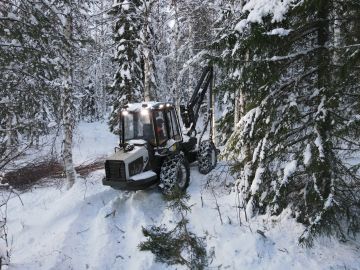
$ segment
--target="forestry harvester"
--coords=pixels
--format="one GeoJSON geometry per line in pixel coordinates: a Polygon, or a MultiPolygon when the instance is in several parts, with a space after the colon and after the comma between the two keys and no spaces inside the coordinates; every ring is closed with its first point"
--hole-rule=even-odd
{"type": "Polygon", "coordinates": [[[182,131],[177,111],[174,104],[165,102],[148,102],[128,104],[121,108],[119,125],[120,135],[120,144],[115,149],[115,153],[105,161],[105,169],[106,175],[102,183],[116,189],[127,190],[140,190],[158,184],[164,193],[170,193],[175,187],[183,191],[189,186],[190,174],[189,163],[197,161],[199,172],[206,175],[216,166],[218,151],[214,145],[212,136],[213,122],[212,98],[213,74],[213,67],[207,67],[203,72],[201,77],[188,104],[180,106],[180,113],[186,133],[182,131]],[[199,118],[199,113],[208,92],[208,111],[205,125],[201,133],[197,132],[196,125],[199,118]],[[209,127],[209,140],[202,140],[203,135],[209,127]]]}

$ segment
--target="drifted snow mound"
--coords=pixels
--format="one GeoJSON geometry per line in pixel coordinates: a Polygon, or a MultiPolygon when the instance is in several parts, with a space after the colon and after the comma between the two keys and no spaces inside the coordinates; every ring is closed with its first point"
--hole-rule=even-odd
{"type": "MultiPolygon", "coordinates": [[[[145,239],[142,234],[141,227],[153,224],[164,224],[172,228],[176,219],[172,212],[168,210],[160,192],[157,188],[131,193],[118,191],[102,186],[101,182],[104,172],[100,170],[93,173],[85,179],[79,178],[73,188],[67,191],[54,188],[39,188],[22,195],[23,207],[16,197],[9,202],[8,215],[9,237],[13,239],[10,270],[85,269],[99,270],[106,269],[186,269],[175,265],[170,267],[155,262],[154,257],[150,252],[142,252],[138,250],[138,244],[145,239]]],[[[359,242],[342,244],[335,240],[321,239],[316,242],[314,248],[309,250],[299,247],[296,240],[303,228],[286,214],[273,221],[268,217],[262,216],[247,222],[241,215],[241,227],[236,211],[236,193],[202,190],[207,178],[197,173],[197,166],[192,166],[191,171],[191,182],[188,190],[191,196],[189,204],[193,206],[189,217],[191,230],[201,236],[206,236],[207,250],[216,252],[210,266],[216,269],[360,269],[359,249],[359,242]],[[216,207],[216,200],[222,216],[222,225],[216,207]]]]}

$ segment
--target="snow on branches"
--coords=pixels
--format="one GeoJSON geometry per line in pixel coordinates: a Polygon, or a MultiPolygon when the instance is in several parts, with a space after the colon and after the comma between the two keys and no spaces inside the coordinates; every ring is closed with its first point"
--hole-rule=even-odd
{"type": "MultiPolygon", "coordinates": [[[[356,232],[360,230],[360,211],[359,160],[355,158],[360,155],[360,123],[358,118],[360,105],[358,97],[359,85],[359,73],[351,66],[360,61],[353,50],[344,47],[353,43],[358,21],[351,21],[353,33],[338,32],[339,29],[349,29],[346,24],[339,21],[334,26],[330,22],[334,15],[342,17],[351,1],[315,1],[311,2],[297,1],[250,1],[242,7],[243,13],[236,28],[237,34],[229,32],[227,36],[222,37],[222,41],[232,40],[224,50],[224,54],[229,60],[228,65],[230,69],[242,68],[241,76],[232,84],[242,88],[245,112],[226,145],[224,156],[235,162],[234,171],[238,173],[238,185],[243,193],[250,214],[267,213],[277,215],[286,209],[290,209],[296,219],[306,225],[306,230],[299,240],[303,244],[310,245],[315,235],[332,233],[344,238],[349,231],[356,232]],[[338,58],[339,53],[330,45],[335,42],[344,46],[343,59],[338,58]]],[[[354,14],[360,14],[359,7],[354,7],[354,14]]]]}

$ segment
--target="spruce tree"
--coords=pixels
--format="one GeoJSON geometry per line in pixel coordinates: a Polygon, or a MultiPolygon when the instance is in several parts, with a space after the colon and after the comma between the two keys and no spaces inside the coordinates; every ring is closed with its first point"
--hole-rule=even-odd
{"type": "Polygon", "coordinates": [[[238,32],[229,36],[227,51],[231,56],[228,66],[233,69],[243,69],[241,76],[237,81],[238,85],[244,85],[247,102],[245,113],[228,143],[225,156],[237,163],[233,169],[239,173],[238,186],[243,192],[249,214],[264,213],[279,214],[285,209],[290,208],[295,218],[306,225],[306,229],[299,239],[301,243],[311,244],[314,236],[324,233],[328,234],[333,233],[345,239],[348,232],[358,232],[360,215],[359,198],[360,193],[358,163],[351,158],[360,150],[359,100],[358,95],[359,87],[357,66],[359,59],[355,43],[358,38],[356,17],[349,16],[359,12],[360,6],[350,1],[318,1],[292,2],[286,15],[273,12],[263,12],[261,18],[252,16],[253,1],[249,1],[244,7],[244,13],[234,29],[238,32]],[[245,56],[249,52],[249,61],[245,61],[245,56]]]}
{"type": "Polygon", "coordinates": [[[236,103],[237,94],[245,86],[241,83],[240,79],[245,63],[246,55],[240,55],[243,62],[239,65],[239,61],[234,61],[234,55],[241,41],[239,33],[234,27],[241,18],[242,13],[243,1],[226,1],[218,3],[215,4],[220,7],[217,13],[219,14],[214,24],[217,33],[211,45],[211,50],[210,59],[214,62],[217,67],[217,80],[215,90],[217,94],[217,104],[222,112],[218,120],[217,127],[219,135],[220,133],[219,144],[225,144],[234,130],[234,122],[238,122],[239,115],[235,112],[239,109],[236,103]]]}
{"type": "Polygon", "coordinates": [[[111,131],[117,133],[119,108],[126,103],[137,102],[144,100],[149,101],[156,98],[155,59],[154,54],[155,50],[153,26],[153,13],[154,1],[150,0],[139,0],[135,1],[119,0],[113,5],[110,15],[115,19],[114,28],[114,39],[116,46],[115,55],[114,59],[117,66],[113,82],[110,92],[113,108],[109,123],[111,131]]]}

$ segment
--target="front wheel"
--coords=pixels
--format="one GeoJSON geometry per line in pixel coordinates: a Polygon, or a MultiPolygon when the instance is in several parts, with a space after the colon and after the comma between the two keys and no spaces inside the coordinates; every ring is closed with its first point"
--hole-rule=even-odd
{"type": "Polygon", "coordinates": [[[216,148],[213,142],[209,140],[205,140],[200,143],[198,153],[197,159],[198,161],[199,172],[202,174],[208,174],[211,170],[215,168],[217,163],[217,153],[216,148]]]}
{"type": "Polygon", "coordinates": [[[161,167],[160,176],[160,187],[164,194],[170,194],[173,190],[177,188],[181,191],[185,191],[189,184],[190,178],[190,171],[189,164],[186,159],[182,154],[177,154],[166,157],[161,167]]]}

